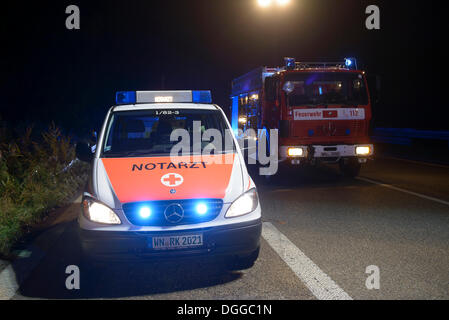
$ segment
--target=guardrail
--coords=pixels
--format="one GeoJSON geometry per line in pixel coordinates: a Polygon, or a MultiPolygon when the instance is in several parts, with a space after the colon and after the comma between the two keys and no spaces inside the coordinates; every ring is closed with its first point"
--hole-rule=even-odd
{"type": "Polygon", "coordinates": [[[449,148],[449,131],[427,131],[411,129],[385,128],[377,128],[373,130],[372,138],[373,142],[382,143],[401,145],[410,146],[413,144],[413,141],[420,140],[425,140],[446,141],[449,148]]]}

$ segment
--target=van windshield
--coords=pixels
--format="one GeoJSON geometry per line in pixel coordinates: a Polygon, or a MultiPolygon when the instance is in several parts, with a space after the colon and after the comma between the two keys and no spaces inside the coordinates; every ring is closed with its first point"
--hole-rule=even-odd
{"type": "Polygon", "coordinates": [[[320,105],[334,105],[338,104],[345,105],[368,105],[368,98],[367,89],[365,85],[364,77],[358,73],[336,72],[317,72],[313,73],[298,73],[286,75],[285,80],[284,88],[288,88],[291,93],[287,93],[289,107],[301,106],[320,105]]]}
{"type": "Polygon", "coordinates": [[[221,112],[217,110],[182,109],[178,110],[156,110],[116,112],[111,115],[107,128],[102,154],[106,158],[114,158],[138,156],[169,156],[173,150],[178,150],[181,145],[183,148],[178,155],[193,155],[205,153],[212,154],[222,154],[236,152],[232,133],[224,119],[221,112]]]}

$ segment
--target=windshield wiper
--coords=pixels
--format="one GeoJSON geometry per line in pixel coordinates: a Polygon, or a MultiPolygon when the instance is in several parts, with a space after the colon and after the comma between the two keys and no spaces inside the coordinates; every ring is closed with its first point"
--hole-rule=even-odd
{"type": "Polygon", "coordinates": [[[108,157],[112,157],[116,156],[123,157],[135,156],[144,155],[149,155],[155,152],[141,151],[129,151],[127,152],[120,152],[104,153],[104,156],[108,157]]]}

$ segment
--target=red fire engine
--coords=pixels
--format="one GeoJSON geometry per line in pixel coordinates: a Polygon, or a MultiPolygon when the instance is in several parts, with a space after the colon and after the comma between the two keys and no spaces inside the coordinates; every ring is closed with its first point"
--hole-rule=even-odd
{"type": "MultiPolygon", "coordinates": [[[[337,63],[297,62],[292,58],[285,58],[285,66],[275,68],[261,67],[234,80],[232,84],[232,124],[234,131],[252,129],[258,132],[269,132],[274,129],[278,130],[279,142],[279,162],[293,165],[316,164],[320,162],[339,164],[342,172],[348,176],[358,176],[362,164],[366,163],[373,155],[374,149],[369,137],[369,128],[372,115],[370,97],[365,72],[358,70],[356,61],[353,57],[337,63]]],[[[269,135],[264,135],[265,139],[269,140],[269,135]]]]}

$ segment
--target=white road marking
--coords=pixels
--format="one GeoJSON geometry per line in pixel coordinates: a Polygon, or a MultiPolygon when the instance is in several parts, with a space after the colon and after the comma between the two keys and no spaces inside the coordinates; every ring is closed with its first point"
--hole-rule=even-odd
{"type": "Polygon", "coordinates": [[[365,178],[361,177],[357,177],[356,179],[373,184],[374,184],[387,188],[397,191],[416,196],[417,197],[432,201],[449,206],[449,202],[444,200],[429,196],[418,193],[400,188],[396,187],[392,185],[386,184],[372,180],[365,178]]]}
{"type": "Polygon", "coordinates": [[[9,300],[14,297],[19,287],[16,281],[16,277],[12,266],[8,265],[0,274],[0,300],[9,300]]]}
{"type": "Polygon", "coordinates": [[[341,288],[295,245],[284,235],[270,223],[264,223],[263,226],[262,236],[274,250],[314,295],[314,296],[320,300],[354,300],[341,288]]]}

